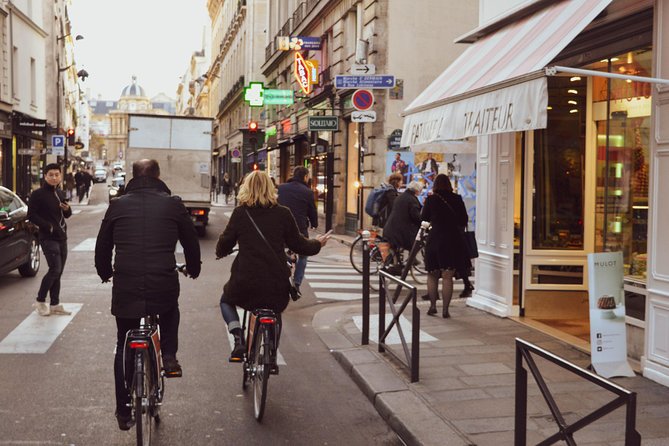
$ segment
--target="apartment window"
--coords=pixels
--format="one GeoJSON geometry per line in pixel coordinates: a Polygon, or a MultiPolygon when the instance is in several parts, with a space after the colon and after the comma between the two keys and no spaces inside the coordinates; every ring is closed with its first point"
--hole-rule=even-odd
{"type": "Polygon", "coordinates": [[[31,105],[36,106],[37,83],[36,82],[36,62],[34,58],[30,58],[30,91],[31,105]]]}

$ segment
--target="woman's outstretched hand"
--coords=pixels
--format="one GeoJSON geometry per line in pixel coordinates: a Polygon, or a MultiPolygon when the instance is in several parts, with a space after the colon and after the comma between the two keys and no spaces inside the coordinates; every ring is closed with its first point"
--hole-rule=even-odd
{"type": "Polygon", "coordinates": [[[316,238],[321,244],[321,246],[325,246],[330,238],[330,236],[333,231],[331,230],[326,233],[318,236],[316,238]]]}

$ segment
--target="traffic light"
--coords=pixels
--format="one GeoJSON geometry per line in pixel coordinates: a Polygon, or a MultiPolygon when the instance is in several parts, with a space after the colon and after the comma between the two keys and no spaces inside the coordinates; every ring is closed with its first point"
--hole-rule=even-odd
{"type": "Polygon", "coordinates": [[[75,145],[75,131],[73,128],[69,128],[66,133],[67,136],[68,146],[72,146],[75,145]]]}
{"type": "Polygon", "coordinates": [[[250,120],[248,124],[248,131],[251,132],[257,132],[258,128],[258,122],[253,120],[250,120]]]}
{"type": "Polygon", "coordinates": [[[257,163],[254,163],[253,166],[253,170],[256,171],[260,168],[259,167],[257,163]]]}

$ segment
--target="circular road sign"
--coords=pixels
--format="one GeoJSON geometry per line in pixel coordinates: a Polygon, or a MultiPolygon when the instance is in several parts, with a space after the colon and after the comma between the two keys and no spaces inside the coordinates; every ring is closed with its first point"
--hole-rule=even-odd
{"type": "Polygon", "coordinates": [[[231,151],[231,154],[233,158],[237,158],[241,157],[241,154],[239,149],[235,148],[231,151]]]}
{"type": "Polygon", "coordinates": [[[369,110],[373,106],[374,102],[374,97],[373,93],[369,90],[359,89],[354,92],[352,96],[352,104],[354,108],[361,111],[369,110]]]}

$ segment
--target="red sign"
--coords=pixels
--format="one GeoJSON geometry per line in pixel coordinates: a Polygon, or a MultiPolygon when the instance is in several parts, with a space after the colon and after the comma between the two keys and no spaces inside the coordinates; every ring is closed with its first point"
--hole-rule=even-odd
{"type": "Polygon", "coordinates": [[[374,102],[374,97],[373,93],[369,90],[364,90],[360,89],[355,91],[352,96],[352,104],[357,110],[362,111],[369,110],[373,106],[374,102]]]}
{"type": "Polygon", "coordinates": [[[299,52],[295,52],[295,57],[294,74],[299,86],[304,93],[308,95],[312,92],[311,68],[308,63],[299,52]]]}

